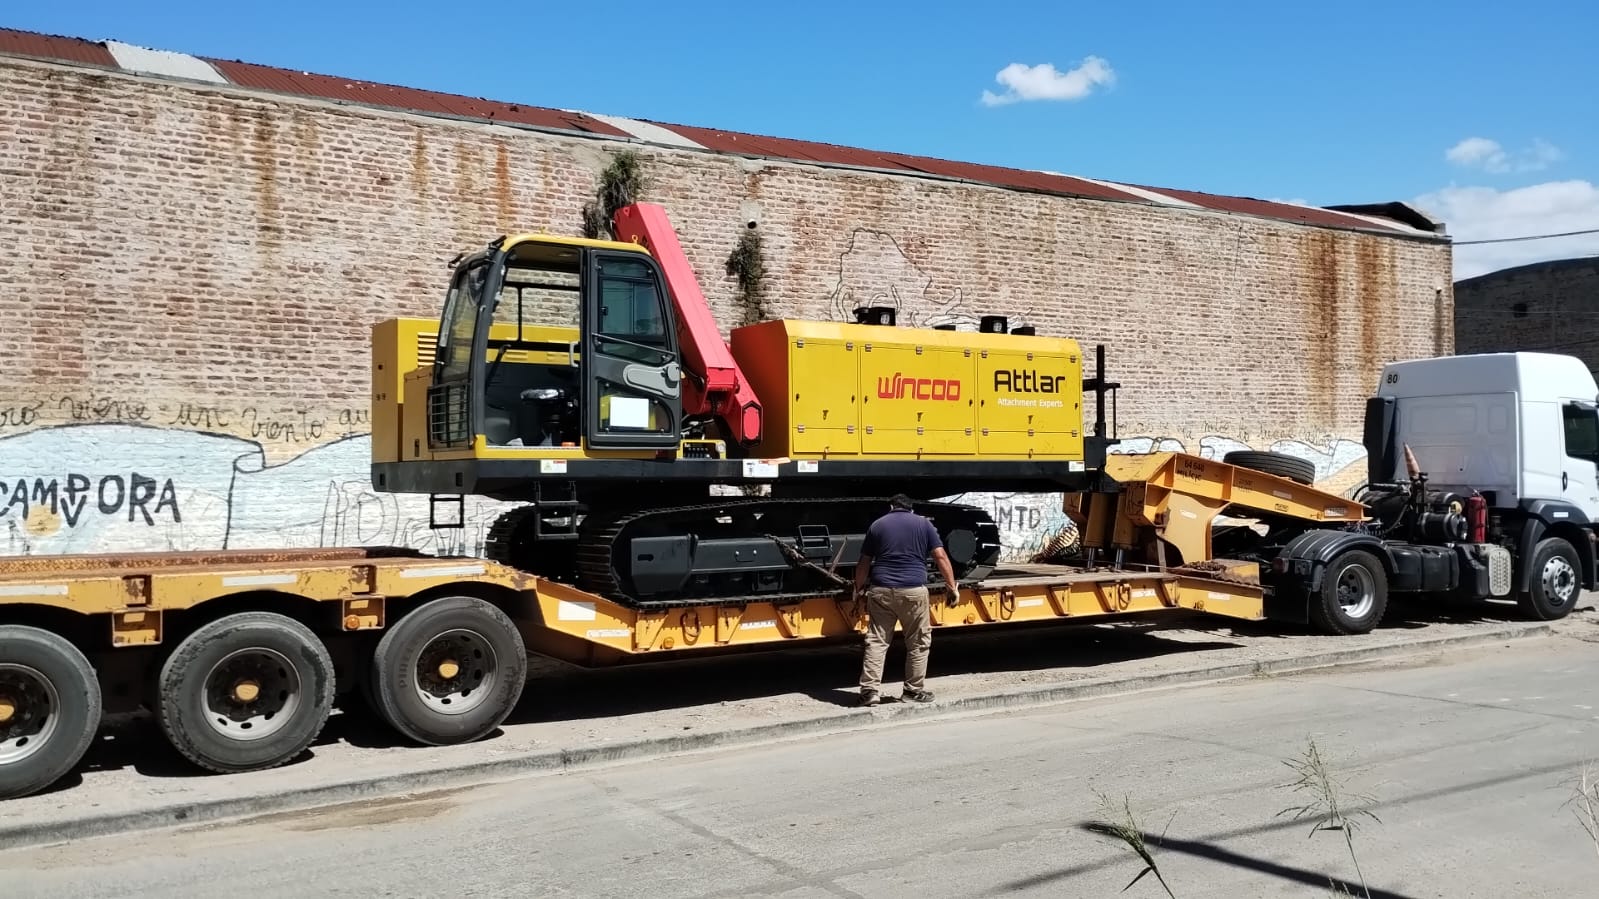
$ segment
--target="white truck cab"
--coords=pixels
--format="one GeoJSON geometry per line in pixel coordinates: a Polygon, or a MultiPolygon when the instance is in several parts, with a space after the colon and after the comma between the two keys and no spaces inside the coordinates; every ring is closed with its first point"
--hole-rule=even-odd
{"type": "Polygon", "coordinates": [[[1370,481],[1391,482],[1406,478],[1404,447],[1409,447],[1434,489],[1481,493],[1493,509],[1539,510],[1550,519],[1599,523],[1599,386],[1583,361],[1567,355],[1523,352],[1452,356],[1395,362],[1384,367],[1377,394],[1368,401],[1366,441],[1370,481]]]}

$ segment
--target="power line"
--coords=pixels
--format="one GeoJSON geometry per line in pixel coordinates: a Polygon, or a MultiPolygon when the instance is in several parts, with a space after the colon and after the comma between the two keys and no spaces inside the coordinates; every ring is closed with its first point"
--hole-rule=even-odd
{"type": "Polygon", "coordinates": [[[1492,244],[1547,239],[1595,234],[1599,234],[1599,228],[1589,229],[1560,233],[1503,238],[1473,240],[1469,241],[1455,241],[1454,246],[1492,244]]]}

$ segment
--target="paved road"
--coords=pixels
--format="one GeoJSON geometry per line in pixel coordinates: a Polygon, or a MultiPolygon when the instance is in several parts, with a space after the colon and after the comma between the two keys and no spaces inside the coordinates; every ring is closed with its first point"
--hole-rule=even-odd
{"type": "MultiPolygon", "coordinates": [[[[1176,896],[1326,896],[1329,878],[1356,877],[1343,839],[1276,814],[1304,799],[1287,789],[1293,760],[1313,737],[1349,791],[1372,795],[1380,822],[1364,821],[1354,845],[1374,897],[1569,896],[1592,894],[1599,858],[1565,801],[1584,763],[1599,755],[1599,645],[1564,637],[1509,647],[1460,652],[1422,664],[1388,665],[904,725],[866,732],[608,768],[163,833],[111,837],[0,854],[6,896],[381,896],[828,897],[1114,896],[1141,869],[1134,857],[1081,826],[1097,814],[1096,790],[1130,802],[1149,830],[1166,834],[1155,855],[1176,896]]],[[[1147,877],[1123,896],[1164,896],[1147,877]]]]}

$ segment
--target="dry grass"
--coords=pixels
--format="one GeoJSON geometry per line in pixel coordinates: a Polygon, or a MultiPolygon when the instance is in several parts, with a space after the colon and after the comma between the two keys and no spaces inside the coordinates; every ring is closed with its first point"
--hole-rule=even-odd
{"type": "MultiPolygon", "coordinates": [[[[1342,785],[1330,770],[1313,738],[1307,741],[1306,751],[1300,759],[1284,762],[1298,774],[1297,780],[1289,785],[1294,792],[1308,795],[1308,802],[1282,810],[1278,815],[1291,814],[1295,820],[1310,818],[1315,820],[1309,836],[1324,832],[1341,833],[1365,895],[1369,898],[1370,894],[1355,848],[1354,835],[1362,817],[1380,823],[1376,815],[1368,810],[1348,811],[1348,800],[1371,803],[1373,799],[1363,796],[1349,796],[1343,793],[1342,785]]],[[[1334,893],[1349,893],[1333,883],[1334,893]]]]}

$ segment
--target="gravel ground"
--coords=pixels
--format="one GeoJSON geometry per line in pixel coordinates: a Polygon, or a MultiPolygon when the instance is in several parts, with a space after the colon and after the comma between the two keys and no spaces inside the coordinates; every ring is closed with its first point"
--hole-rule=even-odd
{"type": "MultiPolygon", "coordinates": [[[[274,770],[222,777],[198,772],[177,756],[146,718],[134,717],[109,726],[79,769],[48,792],[0,805],[0,830],[196,802],[252,796],[503,759],[540,751],[575,750],[833,716],[854,718],[859,647],[849,645],[585,672],[539,659],[522,702],[499,733],[472,745],[439,748],[410,746],[374,722],[362,708],[335,714],[311,751],[291,764],[274,770]]],[[[1358,637],[1313,637],[1280,627],[1231,622],[1204,616],[1165,616],[1154,622],[938,633],[934,639],[928,687],[942,701],[1049,687],[1077,681],[1111,681],[1225,665],[1282,662],[1304,656],[1497,630],[1518,622],[1513,607],[1474,605],[1449,610],[1401,609],[1376,632],[1358,637]]],[[[1599,620],[1591,594],[1571,617],[1556,624],[1556,633],[1599,641],[1599,620]]],[[[896,645],[888,659],[886,696],[897,696],[902,657],[896,645]]]]}

